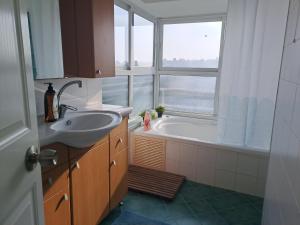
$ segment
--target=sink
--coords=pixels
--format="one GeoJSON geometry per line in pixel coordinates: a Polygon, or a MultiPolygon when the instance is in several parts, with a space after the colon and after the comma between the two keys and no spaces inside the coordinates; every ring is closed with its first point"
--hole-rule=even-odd
{"type": "Polygon", "coordinates": [[[56,137],[57,141],[72,147],[79,148],[84,148],[89,147],[94,144],[100,139],[110,132],[114,128],[118,126],[122,122],[122,117],[119,113],[112,111],[86,111],[82,112],[74,112],[66,114],[64,118],[52,124],[49,128],[56,132],[56,137]]]}

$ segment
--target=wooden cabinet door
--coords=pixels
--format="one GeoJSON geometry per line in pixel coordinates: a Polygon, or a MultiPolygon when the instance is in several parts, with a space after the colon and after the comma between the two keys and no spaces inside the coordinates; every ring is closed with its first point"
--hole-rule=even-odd
{"type": "Polygon", "coordinates": [[[45,220],[45,225],[71,225],[70,204],[70,199],[68,186],[64,188],[56,194],[44,202],[45,220]]]}
{"type": "Polygon", "coordinates": [[[60,0],[61,24],[64,66],[65,76],[70,77],[81,77],[90,78],[115,76],[115,64],[114,41],[114,0],[60,0]]]}
{"type": "Polygon", "coordinates": [[[110,164],[110,208],[111,210],[117,206],[123,199],[126,195],[128,191],[128,175],[127,177],[128,171],[128,151],[129,150],[125,149],[112,156],[110,164]]]}
{"type": "Polygon", "coordinates": [[[46,201],[61,190],[66,187],[69,188],[69,175],[68,164],[63,164],[49,171],[42,174],[43,193],[44,197],[44,201],[46,201]]]}
{"type": "MultiPolygon", "coordinates": [[[[70,170],[71,175],[70,177],[71,181],[72,201],[73,225],[96,225],[104,217],[108,214],[109,208],[109,141],[107,136],[101,143],[93,147],[84,154],[80,155],[72,160],[70,170]]],[[[80,150],[70,150],[73,151],[82,151],[80,150]]]]}
{"type": "Polygon", "coordinates": [[[93,0],[93,30],[94,50],[95,66],[96,76],[104,77],[108,77],[115,76],[115,59],[114,24],[114,0],[93,0]]]}

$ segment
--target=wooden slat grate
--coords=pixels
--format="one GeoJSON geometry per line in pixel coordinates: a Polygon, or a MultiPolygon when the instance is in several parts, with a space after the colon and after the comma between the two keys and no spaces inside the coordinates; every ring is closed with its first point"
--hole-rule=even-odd
{"type": "Polygon", "coordinates": [[[176,194],[179,190],[182,183],[184,182],[185,178],[184,176],[174,174],[162,171],[155,170],[141,167],[140,166],[130,165],[128,175],[128,185],[129,189],[142,192],[151,194],[165,198],[171,200],[175,198],[176,194]]]}

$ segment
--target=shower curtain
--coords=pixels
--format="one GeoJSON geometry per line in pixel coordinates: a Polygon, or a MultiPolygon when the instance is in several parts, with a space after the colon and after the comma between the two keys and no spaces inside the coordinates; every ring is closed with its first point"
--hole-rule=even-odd
{"type": "Polygon", "coordinates": [[[245,147],[269,150],[271,137],[276,97],[284,41],[286,22],[288,10],[288,0],[229,0],[222,70],[221,72],[220,93],[218,124],[218,141],[223,144],[244,146],[245,147]]]}

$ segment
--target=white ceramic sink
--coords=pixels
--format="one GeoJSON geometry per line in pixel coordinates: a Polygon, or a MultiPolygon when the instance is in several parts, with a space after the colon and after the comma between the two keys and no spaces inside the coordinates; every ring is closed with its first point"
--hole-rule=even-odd
{"type": "Polygon", "coordinates": [[[122,117],[119,113],[111,111],[87,111],[83,112],[79,112],[69,113],[65,115],[65,118],[59,120],[51,125],[50,129],[54,130],[58,141],[69,146],[77,148],[83,148],[88,147],[96,143],[99,139],[103,137],[120,124],[122,120],[122,117]]]}

